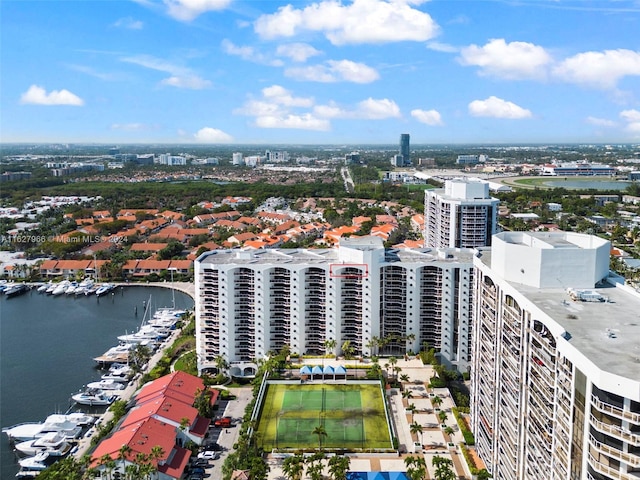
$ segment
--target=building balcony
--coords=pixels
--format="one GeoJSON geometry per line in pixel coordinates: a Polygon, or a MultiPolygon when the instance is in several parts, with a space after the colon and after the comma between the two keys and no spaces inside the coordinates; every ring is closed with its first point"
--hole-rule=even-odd
{"type": "Polygon", "coordinates": [[[614,459],[624,463],[635,468],[640,467],[640,456],[627,453],[621,451],[614,447],[605,444],[598,441],[591,435],[589,435],[589,442],[590,446],[594,448],[599,452],[604,454],[614,459]]]}
{"type": "Polygon", "coordinates": [[[622,419],[627,420],[640,426],[640,413],[636,413],[621,409],[618,407],[609,404],[602,401],[596,396],[592,394],[591,401],[592,405],[598,410],[611,415],[618,418],[622,419]]]}
{"type": "Polygon", "coordinates": [[[620,426],[607,423],[600,421],[592,414],[590,417],[590,423],[594,428],[600,432],[634,446],[640,447],[640,434],[636,434],[620,426]]]}

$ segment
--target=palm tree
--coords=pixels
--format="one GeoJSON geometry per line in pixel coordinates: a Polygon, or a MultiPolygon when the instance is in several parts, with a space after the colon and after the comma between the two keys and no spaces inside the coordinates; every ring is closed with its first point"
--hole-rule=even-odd
{"type": "Polygon", "coordinates": [[[304,458],[301,454],[297,454],[286,458],[283,463],[282,467],[283,473],[288,480],[300,480],[304,469],[304,458]]]}
{"type": "MultiPolygon", "coordinates": [[[[104,454],[99,460],[99,465],[105,467],[103,472],[106,476],[106,479],[110,480],[112,477],[112,472],[116,465],[116,463],[109,454],[104,454]]],[[[102,473],[101,476],[102,478],[102,473]]]]}
{"type": "Polygon", "coordinates": [[[350,458],[342,455],[335,455],[328,460],[329,473],[331,474],[333,480],[346,480],[348,471],[350,466],[350,458]]]}
{"type": "Polygon", "coordinates": [[[445,411],[441,411],[438,413],[438,417],[440,421],[440,422],[444,424],[448,418],[448,416],[446,412],[445,411]]]}
{"type": "Polygon", "coordinates": [[[125,460],[126,461],[128,456],[131,452],[132,451],[131,447],[127,444],[123,444],[119,450],[118,459],[119,460],[121,461],[122,465],[122,473],[126,472],[125,460]]]}
{"type": "Polygon", "coordinates": [[[406,410],[410,411],[411,415],[411,422],[413,422],[414,418],[414,413],[416,412],[417,408],[414,403],[411,404],[410,403],[406,409],[406,410]]]}
{"type": "Polygon", "coordinates": [[[408,401],[409,399],[413,398],[413,394],[411,390],[404,390],[402,393],[402,397],[408,401]]]}
{"type": "Polygon", "coordinates": [[[412,422],[410,425],[410,431],[412,435],[416,435],[416,439],[418,434],[420,434],[420,442],[422,446],[422,439],[423,427],[419,424],[416,422],[412,422]]]}
{"type": "Polygon", "coordinates": [[[225,373],[227,368],[229,367],[228,363],[225,358],[221,355],[217,355],[214,360],[216,367],[217,370],[219,375],[225,373]]]}
{"type": "Polygon", "coordinates": [[[415,339],[416,338],[415,334],[412,333],[405,336],[405,340],[407,343],[407,352],[415,339]]]}
{"type": "Polygon", "coordinates": [[[450,441],[451,439],[451,435],[453,435],[454,431],[454,429],[450,426],[446,426],[443,431],[449,438],[450,441]]]}
{"type": "Polygon", "coordinates": [[[442,398],[436,395],[435,396],[431,398],[431,402],[434,407],[437,408],[441,405],[443,401],[442,398]]]}
{"type": "Polygon", "coordinates": [[[328,339],[324,341],[325,353],[325,355],[333,351],[336,346],[336,342],[337,343],[335,339],[328,339]]]}
{"type": "Polygon", "coordinates": [[[399,378],[400,378],[401,382],[405,382],[403,383],[409,382],[410,377],[409,376],[408,374],[401,374],[399,378]]]}
{"type": "Polygon", "coordinates": [[[435,455],[432,460],[432,463],[435,468],[434,476],[435,480],[456,480],[457,476],[453,470],[453,464],[452,460],[442,457],[435,455]]]}
{"type": "Polygon", "coordinates": [[[322,480],[322,474],[324,467],[323,461],[325,460],[325,456],[324,452],[320,451],[306,458],[307,468],[307,474],[311,480],[322,480]]]}
{"type": "MultiPolygon", "coordinates": [[[[395,367],[396,363],[397,365],[398,359],[395,357],[393,356],[389,358],[389,363],[391,366],[391,367],[395,367]]],[[[397,371],[395,371],[395,368],[393,368],[394,372],[397,373],[397,371]]],[[[394,376],[394,380],[396,379],[394,376]]]]}
{"type": "Polygon", "coordinates": [[[404,459],[405,466],[407,467],[406,473],[410,480],[423,480],[426,475],[426,463],[424,457],[409,456],[404,459]]]}
{"type": "Polygon", "coordinates": [[[328,436],[328,435],[323,425],[319,425],[311,432],[313,436],[314,435],[318,435],[319,445],[320,450],[322,447],[322,438],[328,436]]]}

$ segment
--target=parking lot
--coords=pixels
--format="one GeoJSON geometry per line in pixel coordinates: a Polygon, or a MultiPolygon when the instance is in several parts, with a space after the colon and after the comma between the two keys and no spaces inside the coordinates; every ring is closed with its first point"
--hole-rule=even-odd
{"type": "Polygon", "coordinates": [[[221,401],[215,418],[230,417],[232,426],[226,427],[215,426],[213,420],[206,439],[199,455],[200,459],[195,458],[192,462],[190,471],[185,478],[191,480],[199,480],[204,478],[217,479],[222,479],[222,465],[227,456],[232,450],[238,438],[242,419],[247,405],[252,397],[252,390],[250,386],[245,388],[234,388],[228,390],[236,396],[236,400],[221,401]]]}

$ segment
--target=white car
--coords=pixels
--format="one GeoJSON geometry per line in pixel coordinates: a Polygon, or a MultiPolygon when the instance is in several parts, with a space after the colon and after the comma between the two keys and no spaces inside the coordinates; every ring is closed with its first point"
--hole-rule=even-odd
{"type": "Polygon", "coordinates": [[[211,451],[206,451],[198,453],[197,458],[200,459],[214,460],[219,458],[219,452],[211,451]]]}

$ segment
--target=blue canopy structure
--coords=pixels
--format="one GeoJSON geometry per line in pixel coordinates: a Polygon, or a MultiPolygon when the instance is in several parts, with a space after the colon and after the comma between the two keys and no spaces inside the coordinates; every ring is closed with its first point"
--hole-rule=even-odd
{"type": "Polygon", "coordinates": [[[389,480],[408,480],[407,476],[406,476],[405,472],[402,472],[398,471],[396,472],[388,472],[388,474],[389,480]]]}
{"type": "Polygon", "coordinates": [[[346,370],[342,365],[335,367],[334,373],[337,375],[346,375],[346,370]]]}
{"type": "Polygon", "coordinates": [[[332,366],[328,365],[324,367],[323,373],[326,375],[334,375],[334,369],[332,366]]]}
{"type": "Polygon", "coordinates": [[[323,373],[323,371],[321,367],[317,365],[313,367],[312,372],[315,375],[322,375],[323,373]]]}
{"type": "Polygon", "coordinates": [[[308,375],[312,373],[312,371],[310,367],[305,365],[306,366],[301,367],[300,370],[300,374],[303,375],[308,375]]]}

